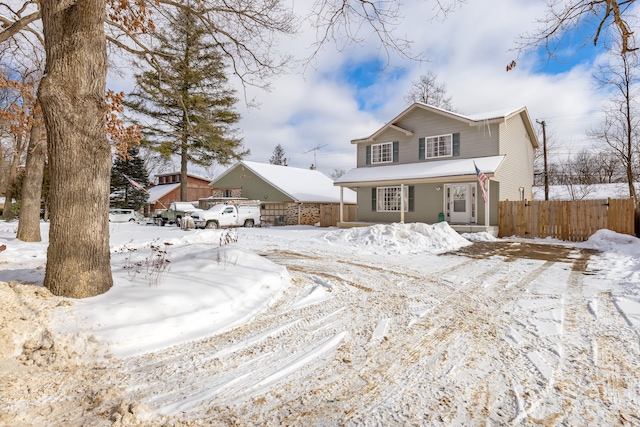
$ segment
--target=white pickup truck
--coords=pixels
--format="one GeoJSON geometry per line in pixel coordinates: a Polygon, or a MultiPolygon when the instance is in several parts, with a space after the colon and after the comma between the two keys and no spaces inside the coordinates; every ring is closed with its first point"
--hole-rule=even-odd
{"type": "Polygon", "coordinates": [[[231,204],[219,204],[213,206],[209,209],[204,211],[195,212],[191,215],[197,228],[216,229],[222,227],[232,227],[237,226],[252,227],[256,225],[260,225],[260,204],[253,205],[231,204]]]}

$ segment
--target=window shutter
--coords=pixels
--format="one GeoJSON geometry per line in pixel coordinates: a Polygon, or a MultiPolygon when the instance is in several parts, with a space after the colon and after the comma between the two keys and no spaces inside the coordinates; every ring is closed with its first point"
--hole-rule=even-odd
{"type": "Polygon", "coordinates": [[[460,133],[454,133],[452,136],[452,146],[453,156],[460,156],[460,133]]]}
{"type": "Polygon", "coordinates": [[[371,164],[371,145],[367,145],[366,148],[366,163],[367,165],[371,164]]]}
{"type": "Polygon", "coordinates": [[[408,204],[409,204],[408,208],[409,212],[413,212],[414,210],[414,202],[415,186],[409,186],[408,189],[408,204]]]}
{"type": "Polygon", "coordinates": [[[377,211],[377,188],[373,187],[372,190],[372,196],[371,194],[372,203],[371,207],[372,211],[377,211]]]}
{"type": "Polygon", "coordinates": [[[419,138],[419,159],[425,159],[425,139],[426,138],[423,137],[419,138]]]}
{"type": "Polygon", "coordinates": [[[399,160],[399,143],[398,141],[394,141],[393,144],[393,162],[398,162],[399,160]]]}

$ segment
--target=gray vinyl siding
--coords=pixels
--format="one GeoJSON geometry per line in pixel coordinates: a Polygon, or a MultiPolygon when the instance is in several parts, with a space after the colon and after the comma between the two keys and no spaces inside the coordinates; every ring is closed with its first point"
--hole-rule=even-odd
{"type": "MultiPolygon", "coordinates": [[[[404,219],[405,223],[418,222],[430,224],[438,222],[439,213],[446,213],[444,184],[418,184],[414,186],[414,212],[405,212],[404,219]]],[[[372,209],[372,187],[362,187],[357,189],[357,221],[379,223],[389,223],[400,222],[401,218],[400,212],[378,212],[372,209]]],[[[498,225],[498,197],[500,190],[500,183],[491,180],[490,195],[490,225],[498,225]]],[[[480,189],[477,186],[477,203],[476,212],[478,225],[484,225],[485,213],[485,208],[480,189]]]]}
{"type": "MultiPolygon", "coordinates": [[[[414,212],[405,212],[404,217],[405,223],[418,222],[428,223],[430,224],[438,221],[438,214],[444,211],[444,193],[442,190],[442,184],[419,184],[414,186],[414,212]],[[436,190],[436,187],[441,187],[440,191],[436,190]]],[[[357,215],[358,221],[386,223],[400,222],[401,218],[400,212],[377,212],[372,209],[372,187],[363,187],[357,189],[358,194],[357,215]]]]}
{"type": "Polygon", "coordinates": [[[530,142],[528,133],[520,114],[511,118],[505,123],[500,123],[500,150],[499,154],[506,156],[495,177],[502,184],[500,190],[500,200],[520,200],[520,187],[524,188],[524,198],[528,200],[532,200],[534,149],[530,142]],[[528,142],[523,144],[523,140],[528,142]]]}
{"type": "Polygon", "coordinates": [[[402,132],[395,129],[388,129],[376,137],[375,141],[366,143],[359,143],[357,149],[357,167],[377,166],[366,164],[366,146],[379,143],[399,141],[399,158],[397,164],[437,161],[444,158],[419,160],[418,156],[419,148],[419,138],[458,133],[460,134],[460,158],[469,158],[499,155],[499,124],[480,124],[470,126],[464,122],[419,108],[417,108],[395,124],[414,133],[412,136],[407,136],[402,132]]]}
{"type": "MultiPolygon", "coordinates": [[[[501,186],[501,183],[491,180],[490,179],[489,198],[488,202],[490,210],[489,219],[489,226],[498,226],[499,208],[499,198],[501,186]]],[[[476,213],[477,217],[476,221],[477,225],[485,225],[485,206],[481,190],[479,184],[476,184],[477,209],[476,213]]]]}

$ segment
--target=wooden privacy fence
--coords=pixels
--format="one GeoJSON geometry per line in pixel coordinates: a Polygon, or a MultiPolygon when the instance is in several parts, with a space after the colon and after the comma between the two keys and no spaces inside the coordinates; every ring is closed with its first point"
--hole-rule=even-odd
{"type": "Polygon", "coordinates": [[[515,236],[530,238],[540,238],[551,237],[568,241],[585,241],[599,229],[607,229],[620,233],[634,235],[635,199],[612,199],[603,200],[551,201],[501,201],[499,205],[499,237],[515,236]]]}
{"type": "MultiPolygon", "coordinates": [[[[340,205],[331,204],[333,205],[320,205],[320,226],[323,227],[336,226],[340,219],[340,205]]],[[[344,205],[344,213],[343,220],[347,222],[356,221],[357,205],[344,205]]]]}

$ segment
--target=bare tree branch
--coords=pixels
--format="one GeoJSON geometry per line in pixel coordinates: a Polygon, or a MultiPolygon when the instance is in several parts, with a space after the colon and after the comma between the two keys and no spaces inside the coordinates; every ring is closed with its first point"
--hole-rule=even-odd
{"type": "Polygon", "coordinates": [[[3,16],[0,16],[0,21],[2,24],[3,29],[0,33],[0,43],[4,42],[14,36],[21,31],[25,29],[32,23],[40,19],[40,11],[37,11],[26,16],[13,21],[3,16]]]}
{"type": "Polygon", "coordinates": [[[584,34],[582,44],[575,47],[581,48],[591,43],[597,46],[603,38],[605,45],[610,44],[612,39],[618,39],[620,53],[625,54],[638,49],[633,39],[630,22],[635,18],[632,14],[631,6],[636,0],[569,0],[565,1],[547,0],[547,11],[546,16],[538,20],[539,27],[536,31],[522,35],[519,40],[517,50],[521,52],[543,46],[550,58],[556,58],[556,50],[563,45],[569,32],[575,34],[580,33],[584,34]]]}

